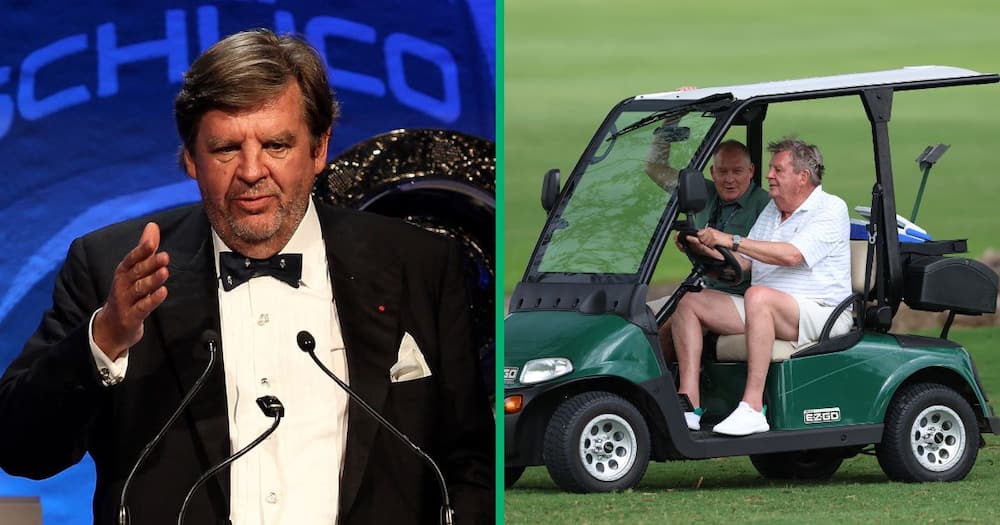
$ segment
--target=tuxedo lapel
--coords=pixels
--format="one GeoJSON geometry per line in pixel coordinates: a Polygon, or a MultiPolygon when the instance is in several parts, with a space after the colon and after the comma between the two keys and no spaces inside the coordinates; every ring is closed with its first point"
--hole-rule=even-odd
{"type": "MultiPolygon", "coordinates": [[[[400,325],[400,296],[402,289],[402,272],[398,265],[384,259],[378,243],[387,241],[373,238],[364,227],[364,221],[356,220],[357,212],[341,210],[317,204],[325,244],[340,326],[346,350],[349,378],[352,389],[377,411],[382,412],[389,387],[389,370],[396,360],[402,335],[400,325]]],[[[347,442],[341,485],[340,514],[345,516],[356,498],[369,458],[370,446],[378,429],[378,422],[352,401],[349,406],[347,442]]]]}
{"type": "MultiPolygon", "coordinates": [[[[218,285],[213,258],[214,254],[209,223],[201,207],[197,207],[191,214],[169,229],[161,231],[161,249],[170,255],[169,276],[167,283],[168,297],[151,315],[149,327],[155,327],[162,342],[165,363],[177,380],[179,391],[187,392],[208,366],[209,354],[200,339],[207,329],[220,333],[220,321],[217,291],[218,285]]],[[[222,342],[218,341],[214,367],[198,394],[194,398],[183,416],[196,441],[195,453],[199,458],[198,470],[205,471],[212,465],[219,463],[230,454],[225,378],[222,354],[222,342]]],[[[228,516],[229,475],[227,470],[208,483],[207,490],[217,510],[228,516]]]]}

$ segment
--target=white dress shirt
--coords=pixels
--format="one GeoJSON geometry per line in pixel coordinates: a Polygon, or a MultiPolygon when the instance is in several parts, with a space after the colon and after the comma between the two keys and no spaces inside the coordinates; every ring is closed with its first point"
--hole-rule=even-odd
{"type": "MultiPolygon", "coordinates": [[[[296,334],[305,329],[315,337],[317,357],[340,378],[347,381],[347,365],[318,216],[311,201],[305,217],[282,252],[303,254],[303,271],[299,289],[269,277],[256,277],[228,292],[218,288],[231,453],[239,450],[263,433],[274,421],[263,414],[255,402],[259,396],[272,395],[280,398],[286,412],[276,432],[252,451],[231,465],[230,519],[234,525],[307,524],[336,524],[347,429],[347,395],[314,364],[309,356],[297,347],[296,334]]],[[[93,342],[91,319],[91,348],[105,384],[121,382],[127,369],[128,351],[112,363],[93,342]]],[[[213,231],[216,273],[218,277],[218,252],[231,251],[213,231]]]]}
{"type": "Polygon", "coordinates": [[[851,293],[850,252],[850,223],[846,205],[843,200],[822,190],[822,186],[818,186],[787,220],[781,221],[781,214],[773,200],[764,208],[748,235],[749,239],[790,243],[796,247],[804,258],[804,264],[792,267],[766,264],[751,258],[752,263],[751,276],[752,285],[761,285],[773,288],[797,297],[813,300],[825,305],[837,305],[851,293]]]}

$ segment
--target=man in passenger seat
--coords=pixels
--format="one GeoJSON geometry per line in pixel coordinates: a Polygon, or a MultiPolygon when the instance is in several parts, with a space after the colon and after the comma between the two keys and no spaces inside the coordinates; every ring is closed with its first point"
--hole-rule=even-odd
{"type": "MultiPolygon", "coordinates": [[[[723,246],[731,249],[745,271],[752,271],[751,284],[743,297],[710,289],[684,296],[671,319],[671,334],[678,361],[680,380],[679,393],[687,394],[694,408],[700,405],[699,378],[703,336],[706,330],[722,335],[746,334],[748,350],[748,374],[742,400],[736,410],[712,429],[718,434],[737,436],[769,431],[769,426],[763,411],[763,392],[775,338],[803,343],[817,339],[832,310],[851,293],[848,210],[843,200],[823,191],[821,183],[824,170],[822,156],[818,148],[799,139],[785,138],[767,146],[772,156],[767,176],[771,201],[760,214],[746,238],[709,226],[698,231],[698,241],[705,247],[723,246]]],[[[838,319],[831,335],[845,334],[851,328],[851,313],[847,310],[838,319]]],[[[684,413],[689,429],[700,430],[700,411],[684,413]]]]}
{"type": "MultiPolygon", "coordinates": [[[[707,203],[704,209],[694,216],[694,226],[699,229],[709,226],[726,233],[746,236],[761,212],[770,201],[769,195],[753,181],[755,167],[751,160],[750,152],[744,144],[735,140],[726,140],[719,144],[714,151],[713,163],[710,169],[711,181],[706,179],[708,194],[707,203]]],[[[658,330],[661,348],[668,362],[672,361],[674,356],[671,332],[671,318],[658,330]]],[[[733,294],[743,295],[750,283],[749,279],[734,285],[727,285],[707,277],[705,287],[733,294]]],[[[691,238],[689,244],[701,244],[695,239],[691,238]]],[[[682,241],[678,236],[678,248],[682,241]]]]}

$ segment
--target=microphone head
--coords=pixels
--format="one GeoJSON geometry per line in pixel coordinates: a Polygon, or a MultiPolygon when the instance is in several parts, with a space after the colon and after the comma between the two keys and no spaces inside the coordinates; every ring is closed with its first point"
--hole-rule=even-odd
{"type": "Polygon", "coordinates": [[[307,331],[303,330],[297,334],[297,343],[300,349],[305,352],[311,352],[315,350],[316,344],[315,340],[311,334],[307,331]]]}
{"type": "Polygon", "coordinates": [[[218,343],[221,339],[219,332],[215,330],[210,328],[205,330],[200,337],[200,341],[203,346],[207,347],[211,346],[213,347],[218,345],[218,343]]]}
{"type": "Polygon", "coordinates": [[[263,413],[268,417],[284,417],[284,408],[279,399],[274,396],[268,395],[257,398],[256,401],[263,413]]]}

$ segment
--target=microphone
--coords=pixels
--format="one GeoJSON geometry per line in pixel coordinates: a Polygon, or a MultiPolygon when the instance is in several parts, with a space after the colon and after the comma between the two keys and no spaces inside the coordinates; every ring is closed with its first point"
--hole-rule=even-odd
{"type": "Polygon", "coordinates": [[[271,426],[249,444],[217,465],[213,467],[200,476],[188,491],[178,515],[177,524],[183,525],[188,506],[196,490],[218,472],[247,453],[262,442],[275,431],[284,415],[284,408],[279,399],[273,396],[268,395],[257,398],[257,404],[265,416],[275,419],[271,426]]]}
{"type": "Polygon", "coordinates": [[[217,347],[218,342],[221,338],[217,331],[209,329],[203,332],[200,339],[201,343],[206,347],[209,353],[209,361],[205,369],[182,400],[179,406],[153,438],[144,448],[132,468],[123,485],[120,497],[118,520],[119,525],[128,525],[130,521],[127,505],[127,493],[130,485],[137,472],[152,450],[165,436],[167,431],[190,403],[193,398],[202,387],[208,376],[214,367],[216,361],[217,347]]]}
{"type": "Polygon", "coordinates": [[[308,354],[321,370],[346,392],[350,398],[360,406],[393,435],[424,460],[431,468],[439,484],[442,502],[441,509],[441,524],[446,525],[453,525],[453,509],[451,508],[449,495],[444,477],[439,467],[432,458],[415,444],[405,435],[368,404],[345,383],[331,372],[315,355],[316,341],[308,331],[300,331],[297,335],[297,343],[300,349],[308,354]]]}

